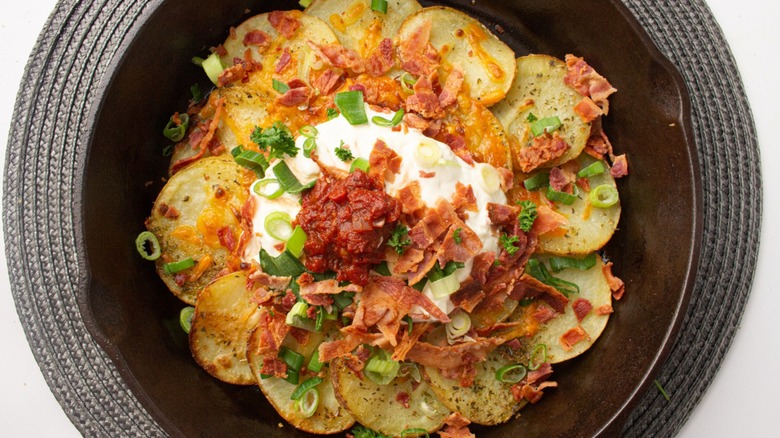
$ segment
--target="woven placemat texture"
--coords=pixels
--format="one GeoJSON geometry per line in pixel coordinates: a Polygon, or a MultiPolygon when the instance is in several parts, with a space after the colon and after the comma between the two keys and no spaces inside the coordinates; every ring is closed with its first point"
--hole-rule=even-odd
{"type": "MultiPolygon", "coordinates": [[[[62,0],[52,14],[30,58],[18,97],[8,145],[3,198],[5,240],[12,288],[18,312],[34,354],[51,389],[74,425],[86,436],[165,436],[163,429],[148,414],[120,378],[115,366],[84,328],[76,301],[77,291],[88,283],[84,260],[72,250],[83,240],[74,224],[80,210],[80,181],[86,156],[84,146],[86,115],[95,104],[95,91],[127,33],[154,1],[142,0],[62,0]]],[[[761,181],[755,128],[735,62],[720,31],[704,1],[623,0],[660,49],[680,69],[691,93],[693,122],[703,179],[704,223],[701,263],[690,305],[678,339],[658,379],[673,393],[668,403],[655,388],[647,392],[626,424],[625,436],[672,436],[680,429],[710,383],[732,341],[750,291],[756,261],[761,212],[761,181]]]]}

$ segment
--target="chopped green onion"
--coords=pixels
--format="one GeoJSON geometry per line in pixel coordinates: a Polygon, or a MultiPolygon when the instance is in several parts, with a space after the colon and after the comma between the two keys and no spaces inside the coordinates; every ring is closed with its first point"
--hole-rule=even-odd
{"type": "Polygon", "coordinates": [[[428,434],[426,429],[420,428],[409,428],[411,429],[406,429],[401,432],[401,438],[424,436],[427,438],[429,438],[429,434],[428,434]]]}
{"type": "Polygon", "coordinates": [[[551,201],[555,202],[559,202],[566,205],[570,205],[574,203],[578,199],[576,195],[558,191],[554,190],[552,187],[548,186],[545,196],[551,201]]]}
{"type": "Polygon", "coordinates": [[[410,377],[417,382],[421,382],[422,379],[420,371],[417,364],[410,362],[406,362],[401,364],[398,374],[398,377],[410,377]]]}
{"type": "Polygon", "coordinates": [[[324,322],[326,318],[327,313],[324,307],[320,306],[318,306],[318,307],[315,320],[314,331],[319,332],[321,332],[323,328],[324,322]]]}
{"type": "Polygon", "coordinates": [[[383,276],[391,276],[391,271],[390,273],[389,267],[386,261],[383,261],[374,267],[374,271],[383,276]]]}
{"type": "Polygon", "coordinates": [[[300,371],[294,370],[288,368],[287,373],[287,377],[283,379],[291,384],[296,385],[299,383],[300,371]]]}
{"type": "Polygon", "coordinates": [[[566,268],[575,268],[581,270],[587,270],[593,267],[596,263],[596,253],[591,253],[581,259],[570,257],[551,257],[549,260],[552,271],[557,273],[566,268]]]}
{"type": "Polygon", "coordinates": [[[311,388],[304,392],[300,399],[295,401],[295,407],[303,418],[308,418],[312,416],[316,411],[319,404],[319,393],[315,388],[311,388]]]}
{"type": "Polygon", "coordinates": [[[287,84],[283,82],[273,78],[272,83],[272,87],[273,89],[281,94],[285,94],[290,88],[287,84]]]}
{"type": "Polygon", "coordinates": [[[560,279],[551,275],[544,264],[535,258],[531,258],[528,262],[527,266],[529,275],[546,284],[554,287],[563,294],[568,297],[571,294],[578,294],[580,290],[577,284],[560,279]]]}
{"type": "Polygon", "coordinates": [[[168,122],[163,131],[163,135],[170,140],[176,142],[180,141],[183,139],[189,124],[189,116],[185,113],[181,113],[183,114],[178,114],[178,116],[180,123],[176,124],[175,119],[175,115],[170,118],[168,122]]]}
{"type": "Polygon", "coordinates": [[[338,117],[339,113],[335,108],[328,108],[326,112],[327,118],[329,120],[331,120],[337,117],[338,117]]]}
{"type": "Polygon", "coordinates": [[[363,372],[366,377],[373,382],[381,385],[385,385],[391,382],[397,375],[400,368],[399,362],[392,360],[387,352],[383,350],[379,350],[379,353],[371,357],[366,364],[363,372]]]}
{"type": "Polygon", "coordinates": [[[404,316],[402,320],[407,323],[407,329],[408,335],[412,336],[411,335],[413,331],[413,328],[414,322],[411,316],[408,315],[404,316]]]}
{"type": "Polygon", "coordinates": [[[601,174],[605,172],[606,167],[602,161],[597,161],[578,171],[577,176],[581,178],[589,177],[601,174]]]}
{"type": "Polygon", "coordinates": [[[279,352],[279,356],[286,364],[289,370],[300,371],[304,361],[304,356],[286,347],[282,346],[279,352]]]}
{"type": "Polygon", "coordinates": [[[191,95],[192,97],[191,99],[192,103],[196,104],[200,102],[203,98],[203,95],[201,90],[199,84],[195,83],[190,88],[191,95]]]}
{"type": "Polygon", "coordinates": [[[365,110],[363,92],[358,90],[350,91],[337,93],[334,98],[334,102],[343,116],[344,116],[351,125],[356,125],[368,123],[368,119],[365,110]]]}
{"type": "Polygon", "coordinates": [[[534,346],[529,359],[528,370],[537,370],[541,365],[547,361],[547,348],[546,344],[541,343],[534,346]]]}
{"type": "Polygon", "coordinates": [[[334,303],[335,307],[339,310],[342,310],[348,306],[353,303],[354,293],[348,292],[340,292],[339,294],[333,295],[334,303]]]}
{"type": "Polygon", "coordinates": [[[167,274],[174,274],[185,270],[195,266],[195,261],[191,258],[187,258],[176,262],[168,263],[163,265],[164,272],[167,274]]]}
{"type": "Polygon", "coordinates": [[[260,262],[262,270],[269,275],[296,277],[305,272],[305,268],[297,258],[290,251],[286,250],[276,257],[272,257],[268,252],[261,248],[260,253],[260,262]]]}
{"type": "Polygon", "coordinates": [[[277,179],[273,178],[266,178],[268,179],[259,180],[253,184],[252,191],[256,194],[264,197],[268,199],[275,199],[281,196],[284,192],[284,190],[279,183],[277,179]]]}
{"type": "Polygon", "coordinates": [[[503,367],[497,370],[495,374],[495,378],[499,381],[505,383],[515,383],[519,382],[524,379],[527,373],[527,369],[524,365],[520,364],[511,364],[503,367]]]}
{"type": "Polygon", "coordinates": [[[321,377],[313,377],[308,379],[302,383],[295,389],[291,395],[291,400],[298,400],[302,397],[304,393],[310,389],[315,387],[324,381],[321,377]]]}
{"type": "Polygon", "coordinates": [[[561,124],[560,119],[556,116],[550,116],[552,117],[547,117],[531,122],[530,128],[535,138],[536,137],[544,133],[550,133],[560,128],[561,124]]]}
{"type": "Polygon", "coordinates": [[[240,145],[230,151],[236,163],[253,171],[259,178],[263,178],[265,175],[265,171],[269,165],[268,161],[265,156],[255,151],[243,149],[240,145]]]}
{"type": "Polygon", "coordinates": [[[180,325],[184,332],[188,334],[190,333],[192,321],[194,315],[195,309],[193,306],[188,306],[181,309],[180,313],[179,318],[180,325]]]}
{"type": "Polygon", "coordinates": [[[442,298],[450,295],[460,289],[460,284],[455,274],[450,274],[440,279],[435,281],[431,281],[430,285],[432,294],[436,298],[442,298]]]}
{"type": "Polygon", "coordinates": [[[481,167],[479,173],[480,179],[478,180],[485,190],[489,193],[495,193],[500,189],[501,185],[501,177],[497,170],[492,166],[488,164],[483,163],[478,165],[481,167]]]}
{"type": "Polygon", "coordinates": [[[386,127],[392,127],[396,126],[401,123],[404,115],[404,110],[402,108],[395,112],[391,120],[385,118],[380,116],[375,116],[371,119],[373,123],[379,126],[386,127]]]}
{"type": "Polygon", "coordinates": [[[319,373],[323,367],[324,363],[320,362],[319,359],[319,350],[315,349],[307,367],[309,371],[311,371],[315,373],[319,373]]]}
{"type": "Polygon", "coordinates": [[[217,53],[213,53],[204,60],[200,60],[200,58],[193,58],[193,60],[197,65],[199,60],[200,61],[199,65],[202,67],[213,84],[217,85],[219,77],[225,68],[218,54],[217,53]]]}
{"type": "Polygon", "coordinates": [[[532,191],[538,190],[544,187],[549,185],[549,173],[545,172],[541,172],[523,181],[524,186],[527,190],[532,191]]]}
{"type": "Polygon", "coordinates": [[[272,169],[280,184],[287,193],[295,194],[300,193],[305,190],[309,189],[315,185],[316,179],[306,184],[302,184],[292,172],[284,161],[281,161],[272,168],[272,169]]]}
{"type": "Polygon", "coordinates": [[[293,232],[293,228],[291,224],[291,217],[286,212],[276,211],[269,214],[264,221],[264,226],[266,233],[275,239],[286,242],[291,236],[293,232]]]}
{"type": "Polygon", "coordinates": [[[299,328],[310,331],[314,331],[314,321],[313,321],[307,317],[307,312],[309,308],[308,304],[302,301],[300,301],[295,303],[286,316],[286,324],[290,326],[299,328]]]}
{"type": "Polygon", "coordinates": [[[311,125],[305,125],[299,129],[299,134],[307,138],[315,138],[318,136],[318,132],[317,128],[311,125]]]}
{"type": "Polygon", "coordinates": [[[153,261],[160,257],[161,253],[161,247],[157,238],[151,231],[142,231],[137,237],[135,241],[137,250],[141,257],[147,260],[153,261]]]}
{"type": "Polygon", "coordinates": [[[388,4],[387,0],[372,0],[371,4],[371,8],[373,11],[380,12],[386,14],[387,12],[388,4]]]}
{"type": "Polygon", "coordinates": [[[592,205],[598,208],[608,208],[615,205],[619,200],[619,195],[617,189],[611,185],[603,184],[605,185],[600,185],[591,190],[589,194],[589,200],[592,205]]]}
{"type": "Polygon", "coordinates": [[[668,402],[670,401],[670,397],[663,388],[658,380],[654,380],[654,383],[655,385],[662,395],[666,400],[668,402]]]}
{"type": "Polygon", "coordinates": [[[428,140],[424,140],[418,144],[417,148],[414,149],[414,158],[419,165],[424,168],[430,168],[438,164],[441,158],[441,151],[438,145],[428,140]]]}
{"type": "Polygon", "coordinates": [[[366,173],[368,173],[370,166],[368,160],[364,158],[361,157],[357,157],[351,164],[350,169],[350,173],[354,172],[357,169],[359,169],[366,173]]]}
{"type": "Polygon", "coordinates": [[[300,258],[303,252],[304,245],[307,239],[307,235],[300,225],[296,225],[287,241],[286,245],[286,249],[292,253],[295,257],[300,258]]]}
{"type": "Polygon", "coordinates": [[[303,153],[304,157],[309,158],[311,158],[311,152],[316,149],[317,145],[316,143],[316,139],[312,137],[308,137],[304,142],[303,147],[303,153]]]}
{"type": "Polygon", "coordinates": [[[417,81],[414,76],[407,72],[404,72],[400,79],[401,86],[404,92],[408,94],[413,94],[414,92],[413,87],[417,81]]]}
{"type": "Polygon", "coordinates": [[[445,326],[445,330],[449,341],[452,341],[463,336],[468,333],[472,325],[469,315],[465,311],[460,311],[451,317],[451,320],[445,326]]]}
{"type": "Polygon", "coordinates": [[[313,0],[299,0],[299,5],[304,8],[306,8],[311,4],[313,0]]]}

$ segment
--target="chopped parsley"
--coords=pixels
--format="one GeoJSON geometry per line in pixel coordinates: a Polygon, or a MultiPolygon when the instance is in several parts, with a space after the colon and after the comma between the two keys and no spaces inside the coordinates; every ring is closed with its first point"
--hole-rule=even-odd
{"type": "Polygon", "coordinates": [[[405,247],[411,244],[411,241],[408,237],[409,228],[404,225],[399,223],[393,231],[392,234],[387,243],[387,245],[391,247],[399,254],[403,254],[405,247]]]}
{"type": "Polygon", "coordinates": [[[523,231],[528,232],[530,231],[532,227],[534,222],[538,215],[537,211],[536,206],[532,201],[528,200],[524,200],[519,203],[521,211],[518,217],[519,226],[523,231]]]}
{"type": "Polygon", "coordinates": [[[371,429],[365,427],[365,426],[358,424],[351,431],[352,435],[356,438],[391,438],[371,429]]]}
{"type": "Polygon", "coordinates": [[[334,108],[328,108],[327,111],[327,116],[328,120],[331,120],[339,116],[339,111],[334,108]]]}
{"type": "Polygon", "coordinates": [[[271,127],[266,129],[256,126],[250,137],[251,141],[257,144],[262,151],[269,151],[268,159],[283,158],[284,154],[295,157],[300,149],[297,147],[290,131],[283,123],[277,121],[271,127]]]}
{"type": "Polygon", "coordinates": [[[514,245],[515,242],[518,242],[518,236],[510,236],[503,232],[499,238],[499,243],[510,256],[514,255],[520,248],[514,245]]]}
{"type": "Polygon", "coordinates": [[[526,120],[528,121],[526,122],[532,123],[538,120],[538,119],[533,113],[529,113],[526,120]]]}
{"type": "Polygon", "coordinates": [[[354,156],[353,155],[349,149],[343,147],[343,141],[342,141],[340,146],[334,149],[335,154],[342,162],[346,162],[354,160],[354,156]]]}
{"type": "Polygon", "coordinates": [[[453,233],[453,239],[455,243],[459,245],[462,243],[462,239],[460,235],[462,228],[458,227],[460,228],[455,229],[453,233]]]}

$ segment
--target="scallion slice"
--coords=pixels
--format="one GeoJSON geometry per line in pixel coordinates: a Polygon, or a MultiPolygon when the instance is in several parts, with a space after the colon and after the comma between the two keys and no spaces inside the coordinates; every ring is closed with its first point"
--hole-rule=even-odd
{"type": "Polygon", "coordinates": [[[419,382],[422,380],[421,373],[416,363],[409,362],[405,362],[400,364],[400,368],[398,373],[398,377],[411,377],[415,382],[419,382]]]}
{"type": "Polygon", "coordinates": [[[566,268],[575,268],[581,270],[587,270],[593,267],[596,263],[596,253],[591,253],[581,259],[570,257],[550,257],[549,261],[552,271],[557,273],[566,268]]]}
{"type": "Polygon", "coordinates": [[[445,326],[445,330],[449,341],[453,341],[467,334],[471,328],[472,324],[470,317],[465,311],[459,311],[452,316],[450,321],[445,326]]]}
{"type": "Polygon", "coordinates": [[[413,94],[414,92],[413,87],[417,81],[414,76],[407,72],[404,72],[400,79],[401,86],[404,92],[408,94],[413,94]]]}
{"type": "Polygon", "coordinates": [[[293,255],[298,258],[302,255],[304,246],[308,236],[307,235],[300,225],[296,225],[287,241],[286,248],[293,255]]]}
{"type": "Polygon", "coordinates": [[[276,199],[284,193],[284,190],[279,183],[277,179],[273,178],[266,178],[268,179],[259,180],[253,184],[252,191],[256,194],[264,197],[268,199],[276,199]]]}
{"type": "Polygon", "coordinates": [[[319,361],[319,350],[315,349],[307,367],[309,371],[311,371],[315,373],[319,373],[324,365],[325,364],[319,361]]]}
{"type": "Polygon", "coordinates": [[[580,290],[577,284],[560,279],[551,275],[547,269],[544,263],[535,258],[531,258],[528,262],[527,266],[529,275],[544,283],[554,287],[563,294],[568,297],[571,294],[577,294],[580,290]]]}
{"type": "Polygon", "coordinates": [[[550,201],[557,202],[567,205],[571,205],[578,199],[575,195],[555,190],[552,187],[548,186],[545,195],[550,201]]]}
{"type": "Polygon", "coordinates": [[[318,132],[317,128],[311,125],[305,125],[299,129],[299,134],[307,138],[315,138],[318,136],[318,132]]]}
{"type": "Polygon", "coordinates": [[[203,94],[198,83],[194,83],[190,88],[191,95],[192,97],[191,99],[192,103],[196,104],[200,102],[203,98],[203,94]]]}
{"type": "Polygon", "coordinates": [[[272,168],[274,174],[283,188],[287,193],[296,194],[308,189],[314,186],[317,180],[313,180],[305,185],[300,183],[300,182],[284,161],[281,161],[272,168]]]}
{"type": "Polygon", "coordinates": [[[351,173],[358,169],[362,170],[364,172],[368,173],[370,167],[369,162],[366,158],[359,157],[352,161],[349,172],[351,173]]]}
{"type": "Polygon", "coordinates": [[[397,375],[400,368],[399,362],[392,360],[384,350],[379,350],[383,352],[373,356],[367,362],[363,372],[366,377],[373,382],[381,385],[385,385],[391,382],[397,375]]]}
{"type": "Polygon", "coordinates": [[[189,116],[185,113],[176,115],[172,116],[171,117],[168,122],[163,131],[163,135],[167,138],[172,141],[177,142],[181,141],[184,137],[189,124],[189,116]],[[179,120],[178,124],[174,121],[177,116],[179,120]]]}
{"type": "Polygon", "coordinates": [[[598,208],[608,208],[614,206],[619,200],[619,195],[617,189],[610,185],[604,184],[596,187],[589,192],[589,200],[592,205],[598,208]]]}
{"type": "Polygon", "coordinates": [[[234,157],[234,159],[238,164],[251,170],[260,178],[265,177],[265,171],[269,166],[267,158],[260,153],[250,150],[246,150],[239,146],[231,150],[231,153],[234,157]]]}
{"type": "Polygon", "coordinates": [[[478,180],[484,189],[489,193],[495,193],[500,189],[501,185],[501,177],[497,170],[492,166],[488,164],[482,163],[477,165],[480,166],[479,173],[480,178],[478,180]]]}
{"type": "Polygon", "coordinates": [[[286,250],[276,257],[272,257],[266,250],[261,249],[259,255],[261,267],[266,274],[277,276],[283,276],[296,277],[305,272],[305,268],[297,258],[290,251],[286,250]]]}
{"type": "Polygon", "coordinates": [[[311,158],[311,152],[315,150],[317,146],[316,141],[316,139],[312,137],[308,137],[304,142],[303,147],[303,153],[304,157],[309,158],[311,158]]]}
{"type": "Polygon", "coordinates": [[[530,124],[530,128],[534,137],[536,137],[544,133],[550,133],[560,128],[561,124],[560,119],[556,116],[552,116],[550,117],[546,117],[535,121],[530,124]]]}
{"type": "Polygon", "coordinates": [[[537,370],[541,365],[547,361],[547,348],[546,344],[541,343],[534,346],[529,359],[528,370],[537,370]]]}
{"type": "Polygon", "coordinates": [[[190,333],[192,321],[193,315],[194,317],[195,308],[191,306],[188,306],[181,309],[180,313],[179,318],[180,325],[184,332],[188,334],[190,333]]]}
{"type": "Polygon", "coordinates": [[[272,83],[272,87],[273,89],[281,94],[285,94],[290,88],[287,84],[283,82],[273,78],[272,83]]]}
{"type": "Polygon", "coordinates": [[[414,150],[413,154],[416,162],[423,168],[433,168],[440,160],[442,155],[439,146],[431,141],[423,140],[414,150]]]}
{"type": "Polygon", "coordinates": [[[496,371],[495,376],[498,381],[505,383],[515,383],[519,382],[524,379],[527,373],[527,369],[524,365],[520,364],[511,364],[513,365],[508,365],[501,368],[496,371]]]}
{"type": "Polygon", "coordinates": [[[406,429],[401,432],[401,438],[426,436],[424,437],[429,438],[429,435],[426,429],[420,428],[409,428],[411,429],[406,429]]]}
{"type": "Polygon", "coordinates": [[[187,258],[182,260],[175,262],[168,263],[163,265],[163,269],[166,274],[174,274],[186,270],[196,265],[195,261],[191,258],[187,258]]]}
{"type": "Polygon", "coordinates": [[[438,299],[448,296],[455,292],[460,288],[460,284],[455,274],[451,274],[435,281],[431,281],[430,285],[433,296],[438,299]]]}
{"type": "Polygon", "coordinates": [[[545,187],[549,185],[549,173],[545,172],[541,172],[523,181],[524,186],[527,190],[531,191],[535,191],[545,187]]]}
{"type": "Polygon", "coordinates": [[[279,352],[279,356],[286,364],[289,370],[300,371],[304,361],[304,356],[286,347],[282,346],[279,352]]]}
{"type": "Polygon", "coordinates": [[[201,62],[201,66],[204,70],[211,81],[213,83],[217,86],[219,77],[225,68],[218,54],[213,52],[211,55],[201,62]]]}
{"type": "Polygon", "coordinates": [[[313,416],[316,411],[319,404],[319,393],[315,388],[310,388],[301,395],[300,399],[295,401],[295,407],[299,413],[301,417],[306,418],[313,416]]]}
{"type": "Polygon", "coordinates": [[[404,115],[404,110],[402,108],[394,113],[393,117],[389,120],[383,117],[379,116],[375,116],[371,119],[373,123],[379,126],[386,127],[392,127],[396,126],[401,123],[404,115]]]}
{"type": "Polygon", "coordinates": [[[338,117],[339,113],[335,108],[328,108],[326,111],[327,119],[330,120],[334,119],[334,118],[338,117]]]}
{"type": "Polygon", "coordinates": [[[137,237],[135,241],[137,250],[141,257],[147,260],[153,261],[160,257],[161,253],[161,247],[157,238],[151,231],[142,231],[137,237]]]}
{"type": "Polygon", "coordinates": [[[577,176],[581,178],[590,177],[598,175],[604,173],[606,169],[606,167],[602,161],[596,161],[582,169],[578,171],[577,176]]]}
{"type": "Polygon", "coordinates": [[[299,5],[304,8],[306,8],[311,4],[313,0],[299,0],[299,5]]]}
{"type": "Polygon", "coordinates": [[[368,119],[365,110],[364,99],[362,91],[358,90],[337,93],[334,98],[334,102],[343,116],[344,116],[351,125],[356,125],[368,123],[368,119]]]}
{"type": "Polygon", "coordinates": [[[373,11],[380,12],[384,14],[388,13],[387,12],[388,4],[387,0],[372,0],[371,4],[371,8],[373,11]]]}
{"type": "Polygon", "coordinates": [[[303,395],[307,391],[315,387],[320,384],[325,380],[319,377],[313,377],[308,379],[302,383],[295,389],[291,395],[291,400],[299,400],[303,395]]]}
{"type": "Polygon", "coordinates": [[[276,211],[271,213],[265,218],[264,225],[265,230],[269,235],[275,239],[285,242],[290,238],[293,232],[293,228],[291,224],[291,217],[286,212],[276,211]]]}

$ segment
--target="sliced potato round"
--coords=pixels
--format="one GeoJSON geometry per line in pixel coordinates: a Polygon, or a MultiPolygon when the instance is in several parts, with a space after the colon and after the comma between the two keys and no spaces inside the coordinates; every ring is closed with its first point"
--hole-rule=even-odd
{"type": "Polygon", "coordinates": [[[257,305],[251,301],[252,292],[247,289],[247,274],[243,270],[219,278],[203,289],[197,301],[189,338],[192,354],[197,363],[213,376],[225,382],[242,385],[249,385],[256,382],[248,363],[246,351],[248,338],[259,322],[260,312],[257,305]]]}
{"type": "Polygon", "coordinates": [[[247,50],[251,52],[252,60],[263,64],[263,68],[259,75],[253,75],[250,82],[262,89],[272,90],[272,76],[288,80],[296,77],[308,81],[312,52],[308,41],[320,44],[334,44],[339,43],[337,37],[326,23],[314,16],[304,14],[300,11],[294,10],[281,12],[300,22],[300,26],[290,39],[279,33],[269,22],[270,13],[259,14],[248,19],[235,28],[223,45],[227,53],[221,57],[224,65],[233,65],[234,58],[245,59],[247,50]],[[254,30],[266,33],[272,42],[266,49],[260,49],[258,45],[244,42],[246,35],[254,30]],[[276,72],[277,63],[285,50],[289,51],[291,58],[286,67],[280,72],[276,72]]]}
{"type": "Polygon", "coordinates": [[[498,381],[495,376],[497,370],[507,365],[521,362],[521,357],[514,355],[508,348],[500,347],[488,355],[486,361],[476,364],[477,374],[473,385],[469,387],[460,387],[458,381],[445,378],[436,368],[424,367],[424,373],[433,391],[441,402],[448,408],[459,413],[474,423],[485,425],[494,425],[506,422],[526,404],[525,400],[516,403],[511,391],[512,384],[498,381]]]}
{"type": "Polygon", "coordinates": [[[258,90],[248,85],[242,84],[234,84],[227,87],[218,88],[214,92],[225,99],[225,112],[223,116],[222,124],[231,132],[234,140],[237,144],[246,145],[250,144],[250,137],[256,126],[265,127],[271,126],[275,120],[269,114],[268,108],[275,98],[271,91],[258,90]]]}
{"type": "Polygon", "coordinates": [[[232,158],[218,157],[208,157],[197,161],[175,174],[163,188],[155,202],[151,215],[146,224],[148,230],[155,234],[161,245],[162,255],[156,262],[157,272],[172,292],[184,302],[194,305],[199,292],[216,277],[219,272],[226,267],[231,252],[220,244],[219,230],[227,228],[237,242],[241,231],[235,211],[240,211],[248,196],[248,187],[254,179],[254,174],[239,166],[232,158]],[[165,264],[184,260],[189,258],[196,262],[193,267],[174,273],[165,272],[165,264]]]}
{"type": "Polygon", "coordinates": [[[371,10],[371,0],[316,0],[304,10],[305,14],[320,18],[330,26],[343,46],[354,50],[366,59],[378,46],[382,39],[394,37],[405,18],[421,8],[420,4],[414,0],[388,0],[387,14],[371,10]]]}
{"type": "MultiPolygon", "coordinates": [[[[569,295],[569,302],[566,306],[565,313],[554,318],[542,326],[533,338],[530,345],[543,344],[547,345],[547,361],[554,364],[576,357],[590,348],[605,328],[609,318],[609,314],[598,315],[596,310],[603,306],[611,306],[612,300],[611,290],[603,272],[603,262],[597,254],[595,266],[585,271],[574,268],[568,268],[552,275],[565,280],[577,284],[580,290],[579,294],[569,295]],[[586,338],[568,348],[561,343],[561,338],[568,330],[580,328],[586,333],[586,338]],[[579,323],[572,307],[577,298],[584,298],[591,303],[592,309],[579,323]]],[[[547,263],[548,258],[544,256],[539,256],[540,261],[547,263]]]]}
{"type": "Polygon", "coordinates": [[[515,77],[516,66],[514,52],[476,19],[464,13],[448,7],[437,6],[424,8],[405,19],[398,32],[398,38],[402,41],[410,38],[420,26],[429,21],[433,23],[429,41],[440,54],[442,67],[458,66],[463,72],[465,85],[470,91],[472,98],[487,106],[501,101],[506,95],[515,77]]]}
{"type": "MultiPolygon", "coordinates": [[[[310,433],[321,434],[331,434],[343,431],[351,427],[355,420],[346,409],[339,404],[330,379],[328,367],[323,367],[320,376],[325,380],[315,387],[319,393],[319,403],[317,409],[311,417],[305,418],[300,414],[291,396],[297,386],[283,379],[274,377],[261,378],[261,370],[263,366],[263,355],[257,354],[257,349],[260,338],[260,331],[256,329],[249,339],[247,350],[247,359],[260,388],[268,400],[285,420],[297,428],[310,433]]],[[[314,351],[325,338],[322,333],[312,332],[304,345],[297,342],[293,337],[288,335],[283,344],[287,347],[305,356],[304,367],[308,364],[314,351]]],[[[331,335],[336,332],[335,328],[331,328],[331,335]]],[[[306,379],[302,377],[301,382],[306,379]]]]}
{"type": "MultiPolygon", "coordinates": [[[[608,208],[599,208],[591,205],[587,193],[581,191],[572,205],[565,205],[555,202],[555,211],[566,217],[568,223],[558,230],[539,236],[539,244],[543,251],[559,255],[584,255],[595,251],[603,247],[609,240],[616,230],[621,214],[620,202],[608,208]]],[[[607,172],[588,178],[591,191],[598,186],[606,184],[612,187],[617,187],[614,178],[607,172]]],[[[579,159],[581,169],[596,161],[584,153],[579,159]]]]}
{"type": "Polygon", "coordinates": [[[422,382],[415,387],[413,379],[397,378],[387,385],[380,385],[372,382],[368,379],[356,376],[341,360],[336,359],[331,362],[331,379],[336,390],[336,395],[343,406],[347,408],[358,421],[367,427],[386,435],[399,436],[405,429],[424,429],[430,433],[442,427],[445,418],[452,412],[442,405],[426,383],[422,382]],[[405,407],[396,399],[401,392],[408,394],[409,408],[405,407]]]}
{"type": "Polygon", "coordinates": [[[533,114],[537,119],[556,116],[561,120],[561,127],[556,131],[570,147],[562,156],[545,164],[545,168],[561,164],[577,157],[583,150],[590,134],[591,124],[586,122],[574,111],[574,107],[584,98],[563,82],[567,69],[565,62],[550,56],[533,54],[516,59],[517,74],[505,99],[491,109],[505,127],[508,134],[515,136],[517,140],[513,153],[516,168],[519,169],[518,159],[519,149],[533,144],[533,137],[528,120],[529,115],[533,114]]]}

